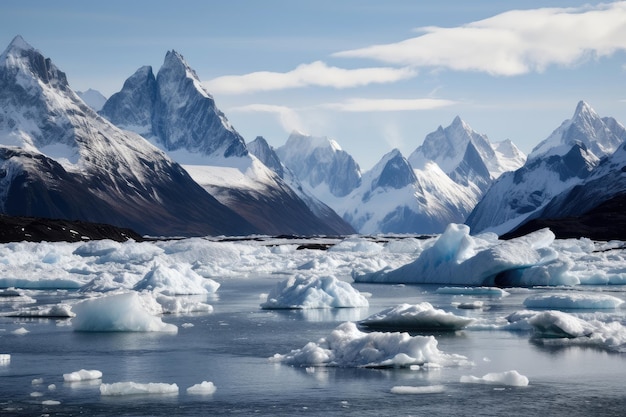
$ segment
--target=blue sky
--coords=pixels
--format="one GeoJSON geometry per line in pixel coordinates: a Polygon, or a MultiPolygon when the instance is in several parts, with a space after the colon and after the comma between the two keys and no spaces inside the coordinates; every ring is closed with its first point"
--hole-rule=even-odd
{"type": "Polygon", "coordinates": [[[235,128],[249,141],[262,134],[275,148],[285,143],[291,129],[335,139],[365,169],[371,168],[384,154],[397,147],[407,156],[439,125],[448,126],[457,114],[493,142],[508,138],[527,153],[572,114],[579,99],[587,101],[601,116],[612,116],[626,124],[626,2],[612,2],[508,0],[504,1],[325,0],[307,1],[272,0],[192,1],[51,1],[5,0],[0,5],[0,44],[6,46],[17,33],[57,64],[75,90],[96,89],[108,96],[120,89],[125,79],[142,65],[152,65],[156,73],[168,49],[178,50],[197,73],[235,128]]]}

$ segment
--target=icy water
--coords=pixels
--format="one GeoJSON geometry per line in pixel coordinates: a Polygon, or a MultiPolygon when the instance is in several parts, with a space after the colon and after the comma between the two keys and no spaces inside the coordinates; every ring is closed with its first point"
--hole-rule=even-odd
{"type": "MultiPolygon", "coordinates": [[[[433,416],[494,416],[513,415],[624,416],[626,411],[626,355],[581,347],[547,347],[533,341],[530,333],[498,330],[468,330],[436,335],[440,351],[464,355],[475,364],[470,367],[447,367],[427,371],[402,369],[300,368],[270,362],[268,358],[277,353],[285,353],[326,336],[341,322],[360,320],[387,307],[402,303],[431,302],[435,307],[451,310],[452,302],[482,300],[486,308],[475,310],[455,310],[456,314],[491,320],[521,309],[525,298],[544,289],[517,289],[508,297],[460,296],[435,293],[437,287],[354,284],[357,289],[371,294],[369,308],[298,311],[267,311],[259,308],[262,298],[276,282],[276,277],[224,279],[217,294],[208,296],[207,301],[215,308],[212,313],[187,316],[167,315],[163,321],[178,325],[179,333],[76,333],[66,320],[0,318],[0,353],[11,353],[11,362],[0,366],[0,416],[149,416],[276,415],[433,416]],[[99,384],[121,381],[176,383],[180,389],[177,395],[100,396],[99,384]],[[489,372],[501,372],[515,369],[531,381],[525,388],[459,383],[461,375],[482,376],[489,372]],[[81,369],[95,369],[103,372],[102,381],[65,383],[61,375],[81,369]],[[397,386],[437,386],[436,393],[395,394],[390,391],[397,386]],[[218,389],[209,395],[191,395],[185,389],[203,381],[212,381],[218,389]],[[26,335],[13,334],[14,330],[23,327],[30,331],[26,335]],[[48,399],[59,402],[51,405],[42,404],[48,399]]],[[[42,302],[58,303],[69,295],[52,291],[42,302]]],[[[624,300],[625,286],[601,287],[624,300]]],[[[576,287],[579,291],[594,292],[594,287],[576,287]]]]}

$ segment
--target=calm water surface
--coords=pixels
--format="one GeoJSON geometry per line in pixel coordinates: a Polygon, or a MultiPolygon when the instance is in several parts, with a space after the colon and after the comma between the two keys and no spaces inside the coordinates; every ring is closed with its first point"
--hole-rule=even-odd
{"type": "MultiPolygon", "coordinates": [[[[520,290],[505,298],[457,296],[434,293],[436,287],[354,284],[357,289],[372,294],[369,309],[297,311],[265,311],[260,309],[261,294],[269,292],[277,278],[261,277],[256,279],[224,280],[217,294],[207,299],[214,307],[214,313],[190,316],[165,316],[164,321],[179,325],[179,334],[135,333],[75,333],[67,321],[0,318],[0,353],[11,353],[11,363],[0,366],[0,415],[109,416],[312,415],[405,416],[491,416],[514,415],[623,416],[626,412],[626,356],[589,348],[549,348],[533,342],[529,333],[492,330],[468,331],[436,335],[440,351],[465,355],[476,364],[468,368],[446,368],[428,371],[322,368],[311,370],[270,363],[267,359],[276,353],[285,353],[326,336],[341,322],[359,320],[390,306],[425,301],[448,311],[491,320],[523,308],[522,301],[537,290],[520,290]],[[180,390],[178,395],[159,395],[104,397],[100,395],[99,384],[123,381],[176,383],[180,390]],[[458,383],[460,376],[508,371],[514,369],[528,377],[530,386],[518,388],[458,383]],[[103,379],[94,383],[64,383],[61,375],[82,369],[96,369],[103,372],[103,379]],[[425,386],[443,385],[443,393],[399,395],[389,392],[393,386],[425,386]],[[189,395],[185,388],[206,380],[215,383],[217,390],[213,395],[189,395]],[[462,300],[482,300],[488,308],[480,310],[455,310],[450,303],[462,300]],[[21,326],[30,332],[21,336],[10,333],[21,326]],[[60,401],[59,405],[41,405],[46,400],[60,401]],[[33,385],[33,380],[40,378],[44,383],[33,385]]],[[[61,302],[67,295],[50,293],[49,302],[61,302]]],[[[615,286],[613,294],[624,299],[626,288],[615,286]]]]}

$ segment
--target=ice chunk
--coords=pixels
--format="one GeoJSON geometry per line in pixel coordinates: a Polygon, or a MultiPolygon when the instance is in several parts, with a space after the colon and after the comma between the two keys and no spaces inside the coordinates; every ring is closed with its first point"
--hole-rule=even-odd
{"type": "Polygon", "coordinates": [[[69,373],[63,374],[63,378],[65,382],[75,382],[93,380],[102,379],[102,372],[97,370],[89,370],[81,369],[81,370],[69,373]]]}
{"type": "Polygon", "coordinates": [[[461,376],[460,381],[462,383],[468,383],[487,384],[519,387],[528,386],[529,382],[528,378],[515,370],[498,373],[488,373],[482,377],[468,376],[461,376]]]}
{"type": "Polygon", "coordinates": [[[76,331],[136,331],[177,332],[177,326],[165,323],[160,318],[151,314],[145,308],[136,292],[125,293],[106,296],[77,303],[73,308],[76,315],[72,320],[72,325],[76,331]]]}
{"type": "Polygon", "coordinates": [[[615,352],[626,352],[626,327],[617,321],[605,322],[596,319],[586,320],[564,312],[556,311],[546,311],[537,314],[528,320],[535,330],[535,340],[547,345],[566,346],[576,345],[585,346],[593,346],[615,352]]]}
{"type": "Polygon", "coordinates": [[[369,303],[368,300],[348,283],[339,280],[333,276],[315,277],[295,276],[287,279],[277,284],[267,296],[267,301],[261,304],[261,307],[265,309],[302,309],[325,308],[337,308],[368,307],[369,303]]]}
{"type": "Polygon", "coordinates": [[[44,400],[43,402],[42,400],[42,405],[50,406],[59,405],[61,404],[61,402],[57,400],[44,400]]]}
{"type": "Polygon", "coordinates": [[[62,303],[50,306],[34,306],[26,308],[21,308],[14,312],[8,314],[8,316],[15,317],[37,317],[60,318],[70,318],[75,316],[69,304],[62,303]]]}
{"type": "Polygon", "coordinates": [[[0,366],[10,364],[11,360],[11,355],[9,354],[0,354],[0,366]]]}
{"type": "Polygon", "coordinates": [[[390,392],[394,394],[409,394],[413,395],[418,394],[431,394],[442,393],[445,391],[445,387],[442,385],[433,385],[431,386],[395,386],[391,388],[390,392]]]}
{"type": "Polygon", "coordinates": [[[539,336],[543,337],[568,338],[573,338],[586,336],[590,336],[594,332],[594,327],[586,321],[576,317],[570,314],[558,311],[546,311],[537,314],[529,319],[529,324],[531,324],[539,336]]]}
{"type": "Polygon", "coordinates": [[[139,394],[178,394],[179,390],[177,384],[157,383],[148,383],[124,382],[116,382],[118,383],[106,384],[100,384],[100,391],[101,395],[106,396],[141,395],[139,394]]]}
{"type": "Polygon", "coordinates": [[[30,331],[23,327],[21,327],[19,328],[14,330],[10,333],[17,335],[24,335],[28,333],[30,331]]]}
{"type": "Polygon", "coordinates": [[[171,267],[158,263],[145,275],[145,277],[135,285],[133,289],[137,291],[145,290],[149,290],[167,295],[207,294],[215,292],[219,288],[220,284],[211,279],[204,278],[193,271],[189,265],[181,264],[177,264],[171,267]]]}
{"type": "Polygon", "coordinates": [[[416,365],[434,364],[443,366],[466,365],[470,363],[464,356],[444,353],[437,348],[437,340],[432,336],[411,336],[407,333],[393,332],[394,333],[377,332],[367,333],[359,331],[355,323],[351,322],[345,322],[337,327],[327,338],[322,338],[316,343],[310,342],[301,349],[297,349],[285,354],[276,354],[269,360],[290,365],[304,367],[313,366],[354,367],[387,368],[409,368],[416,365]]]}
{"type": "Polygon", "coordinates": [[[201,298],[195,298],[200,296],[170,296],[159,294],[156,297],[156,301],[160,304],[163,314],[178,314],[201,313],[210,313],[214,310],[212,306],[203,302],[201,298]]]}
{"type": "MultiPolygon", "coordinates": [[[[515,276],[508,277],[507,272],[544,264],[557,260],[558,253],[549,247],[554,240],[554,234],[546,228],[528,235],[507,241],[494,241],[470,236],[468,227],[464,225],[450,224],[431,247],[424,250],[415,261],[396,269],[384,269],[375,273],[354,274],[353,278],[358,282],[405,283],[431,283],[480,286],[492,286],[496,283],[501,284],[513,285],[515,276]]],[[[552,284],[560,283],[559,277],[554,277],[552,284]]]]}
{"type": "Polygon", "coordinates": [[[483,286],[479,287],[441,287],[436,290],[436,293],[442,294],[463,295],[480,295],[501,297],[508,296],[510,293],[500,288],[494,287],[486,287],[483,286]]]}
{"type": "Polygon", "coordinates": [[[462,329],[474,321],[473,319],[456,315],[433,307],[429,302],[423,302],[414,305],[406,304],[402,304],[386,309],[367,318],[359,322],[360,325],[374,329],[381,329],[405,331],[416,330],[428,330],[451,331],[462,329]]]}
{"type": "Polygon", "coordinates": [[[615,309],[625,302],[621,299],[607,294],[586,294],[571,292],[566,293],[548,294],[540,294],[531,296],[525,299],[523,305],[529,308],[564,309],[615,309]]]}
{"type": "Polygon", "coordinates": [[[212,382],[208,381],[203,381],[202,383],[198,384],[196,384],[188,388],[187,388],[186,392],[190,394],[207,395],[213,394],[216,390],[215,386],[212,382]]]}

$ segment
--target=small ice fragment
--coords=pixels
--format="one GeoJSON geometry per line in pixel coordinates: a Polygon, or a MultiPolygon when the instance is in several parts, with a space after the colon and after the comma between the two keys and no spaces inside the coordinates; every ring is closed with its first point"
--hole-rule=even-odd
{"type": "Polygon", "coordinates": [[[516,370],[513,370],[500,373],[488,373],[482,377],[468,376],[461,376],[460,381],[462,383],[489,384],[494,385],[514,386],[519,387],[526,386],[530,383],[527,377],[518,373],[516,370]]]}
{"type": "Polygon", "coordinates": [[[46,405],[50,406],[55,405],[60,405],[61,403],[60,401],[54,400],[44,400],[43,402],[42,400],[42,405],[46,405]]]}
{"type": "Polygon", "coordinates": [[[102,372],[97,370],[89,370],[81,369],[81,370],[69,373],[63,374],[63,378],[65,382],[75,382],[92,380],[101,379],[102,377],[102,372]]]}
{"type": "Polygon", "coordinates": [[[202,383],[193,385],[186,390],[188,394],[208,395],[212,394],[216,391],[216,387],[215,386],[212,382],[208,381],[203,381],[202,383]]]}
{"type": "Polygon", "coordinates": [[[106,384],[100,384],[100,393],[104,396],[120,396],[127,395],[150,394],[178,394],[179,389],[177,384],[157,383],[146,383],[146,384],[131,382],[116,382],[118,383],[106,384]]]}
{"type": "Polygon", "coordinates": [[[391,393],[396,394],[426,394],[441,393],[445,391],[445,387],[442,385],[434,385],[430,386],[395,386],[391,388],[391,393]]]}
{"type": "Polygon", "coordinates": [[[44,381],[43,378],[36,378],[31,381],[32,386],[33,385],[38,385],[43,384],[44,381]]]}

